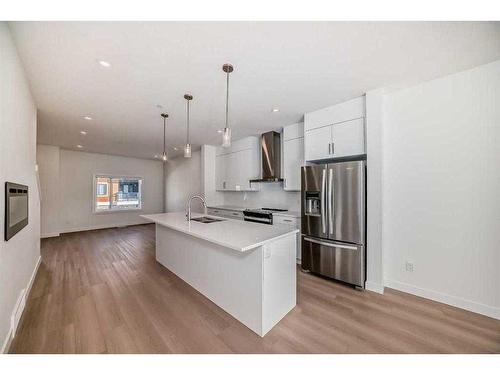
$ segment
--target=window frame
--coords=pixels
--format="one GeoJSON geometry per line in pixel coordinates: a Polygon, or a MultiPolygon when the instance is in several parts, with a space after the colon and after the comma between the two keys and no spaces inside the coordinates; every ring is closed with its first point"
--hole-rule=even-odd
{"type": "MultiPolygon", "coordinates": [[[[124,212],[133,212],[142,211],[143,207],[143,199],[142,195],[144,180],[143,176],[131,175],[122,175],[112,174],[99,173],[93,174],[92,183],[92,213],[97,215],[104,214],[110,214],[124,212]],[[115,208],[109,208],[105,210],[97,210],[97,178],[107,178],[111,179],[115,178],[120,179],[135,179],[139,181],[139,206],[134,208],[135,207],[115,208]]],[[[112,189],[108,185],[108,197],[110,196],[112,189]]]]}

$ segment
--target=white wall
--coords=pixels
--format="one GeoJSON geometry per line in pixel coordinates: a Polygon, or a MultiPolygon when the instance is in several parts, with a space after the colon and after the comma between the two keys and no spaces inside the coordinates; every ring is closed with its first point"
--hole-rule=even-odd
{"type": "Polygon", "coordinates": [[[5,22],[0,22],[0,219],[0,339],[1,351],[5,350],[11,336],[11,317],[29,284],[40,257],[40,213],[37,177],[35,169],[36,157],[36,108],[30,92],[29,86],[10,34],[8,27],[5,22]],[[4,241],[4,211],[5,181],[20,183],[29,186],[29,212],[28,225],[8,241],[4,241]]]}
{"type": "MultiPolygon", "coordinates": [[[[165,178],[165,192],[166,212],[185,211],[188,199],[193,195],[202,193],[201,155],[200,150],[192,153],[192,158],[185,158],[182,156],[170,160],[166,163],[165,178]]],[[[201,212],[202,207],[198,201],[193,202],[192,208],[194,211],[201,212]]]]}
{"type": "MultiPolygon", "coordinates": [[[[215,192],[215,147],[209,146],[204,146],[201,151],[195,152],[190,160],[180,157],[170,160],[166,165],[166,199],[167,212],[186,210],[187,199],[194,194],[205,194],[208,205],[233,205],[250,208],[257,207],[284,207],[294,211],[300,211],[300,192],[285,192],[281,184],[273,183],[262,183],[260,192],[215,192]],[[205,161],[204,165],[207,170],[203,170],[201,161],[204,157],[205,161]]],[[[195,204],[196,209],[200,210],[202,206],[195,204]]]]}
{"type": "Polygon", "coordinates": [[[233,205],[254,208],[268,207],[273,208],[286,208],[292,211],[300,211],[300,192],[294,192],[284,191],[281,183],[261,183],[260,191],[256,192],[223,192],[224,205],[233,205]]]}
{"type": "Polygon", "coordinates": [[[60,204],[61,199],[59,174],[60,176],[60,149],[56,146],[43,145],[37,144],[37,162],[39,170],[40,188],[41,222],[41,238],[59,235],[60,227],[60,204]]]}
{"type": "Polygon", "coordinates": [[[383,109],[384,89],[376,89],[366,93],[366,136],[367,158],[367,255],[367,278],[365,286],[368,290],[374,291],[380,293],[384,293],[383,260],[382,235],[383,231],[382,224],[382,202],[383,198],[382,185],[383,137],[383,109]]]}
{"type": "Polygon", "coordinates": [[[386,285],[392,287],[492,316],[500,318],[500,139],[500,60],[493,63],[386,95],[384,100],[383,163],[383,224],[384,274],[386,285]],[[405,271],[405,261],[414,262],[414,272],[405,271]]]}
{"type": "Polygon", "coordinates": [[[163,211],[163,167],[160,161],[66,150],[57,148],[59,152],[59,175],[57,180],[44,178],[48,176],[56,178],[57,162],[53,146],[38,145],[39,149],[38,154],[42,188],[42,192],[56,191],[57,197],[42,201],[42,221],[43,228],[51,228],[42,234],[59,233],[146,223],[140,216],[142,214],[159,213],[163,211]],[[142,209],[138,211],[93,214],[93,176],[96,174],[143,177],[142,192],[142,209]],[[59,209],[59,214],[57,220],[49,215],[59,209]]]}

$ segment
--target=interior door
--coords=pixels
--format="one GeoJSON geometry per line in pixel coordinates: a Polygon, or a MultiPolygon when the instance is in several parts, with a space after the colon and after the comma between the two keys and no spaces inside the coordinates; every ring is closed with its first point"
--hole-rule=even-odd
{"type": "Polygon", "coordinates": [[[331,126],[326,126],[319,128],[313,129],[305,132],[305,159],[308,161],[312,160],[316,160],[327,159],[332,157],[330,154],[331,150],[330,145],[332,136],[331,135],[331,126]]]}
{"type": "Polygon", "coordinates": [[[301,190],[302,226],[302,233],[312,236],[328,238],[327,203],[327,198],[326,193],[327,189],[327,165],[318,165],[316,166],[306,166],[302,167],[301,180],[302,192],[301,190]]]}
{"type": "Polygon", "coordinates": [[[327,194],[329,198],[328,205],[328,238],[332,240],[360,244],[364,244],[365,240],[365,161],[355,161],[351,162],[347,162],[328,164],[327,170],[328,190],[327,194]]]}

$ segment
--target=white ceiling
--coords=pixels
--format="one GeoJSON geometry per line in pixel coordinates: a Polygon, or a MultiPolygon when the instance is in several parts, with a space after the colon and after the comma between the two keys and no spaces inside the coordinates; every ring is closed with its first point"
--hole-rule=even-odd
{"type": "Polygon", "coordinates": [[[220,143],[220,136],[216,131],[224,125],[225,76],[221,69],[223,63],[230,62],[236,67],[230,78],[230,120],[235,139],[275,129],[301,120],[304,113],[337,103],[360,95],[368,90],[380,87],[403,87],[500,59],[500,23],[448,22],[409,22],[391,23],[359,22],[104,22],[12,22],[10,26],[27,73],[38,109],[39,142],[74,149],[81,143],[86,151],[150,158],[162,151],[162,120],[159,114],[164,111],[170,114],[167,131],[167,140],[171,155],[173,146],[181,148],[185,140],[185,101],[182,96],[189,91],[194,97],[191,106],[191,142],[195,145],[220,143]],[[107,60],[113,65],[109,68],[102,68],[96,60],[107,60]],[[80,129],[89,132],[86,136],[79,135],[80,129]],[[279,112],[271,113],[273,107],[281,108],[279,112]],[[86,115],[92,116],[92,121],[83,120],[86,115]]]}

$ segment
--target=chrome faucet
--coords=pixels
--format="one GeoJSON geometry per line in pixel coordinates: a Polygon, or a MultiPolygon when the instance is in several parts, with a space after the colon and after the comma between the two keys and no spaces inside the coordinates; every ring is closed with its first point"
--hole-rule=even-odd
{"type": "Polygon", "coordinates": [[[202,196],[198,195],[194,195],[188,200],[187,209],[186,218],[188,222],[191,221],[191,203],[193,199],[199,199],[202,203],[204,207],[204,215],[208,214],[207,213],[207,208],[205,200],[202,196]]]}

